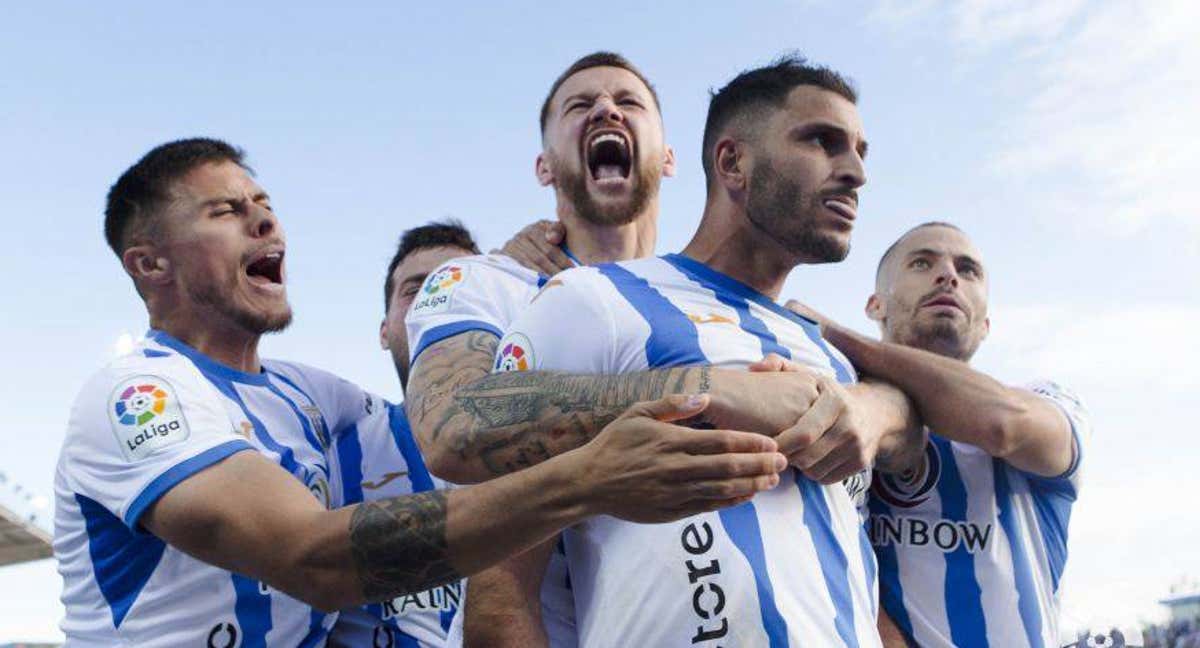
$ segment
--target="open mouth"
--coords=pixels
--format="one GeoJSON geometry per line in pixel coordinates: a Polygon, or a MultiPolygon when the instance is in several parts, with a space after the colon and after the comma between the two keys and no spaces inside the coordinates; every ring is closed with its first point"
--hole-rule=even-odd
{"type": "Polygon", "coordinates": [[[283,285],[283,264],[284,252],[280,250],[266,253],[249,263],[246,268],[246,273],[255,283],[262,284],[283,285]]]}
{"type": "Polygon", "coordinates": [[[593,180],[600,181],[612,179],[623,179],[628,178],[630,172],[632,160],[629,141],[622,133],[608,131],[593,135],[587,144],[587,164],[593,180]]]}
{"type": "Polygon", "coordinates": [[[823,201],[824,206],[846,219],[852,221],[856,218],[857,204],[856,198],[850,195],[844,194],[835,194],[825,198],[823,201]]]}

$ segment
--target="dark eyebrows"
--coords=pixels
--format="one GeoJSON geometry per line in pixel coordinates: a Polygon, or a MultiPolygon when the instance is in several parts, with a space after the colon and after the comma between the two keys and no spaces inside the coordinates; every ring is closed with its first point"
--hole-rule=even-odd
{"type": "MultiPolygon", "coordinates": [[[[825,134],[834,135],[839,138],[844,142],[850,141],[851,137],[850,133],[842,126],[834,123],[822,120],[815,120],[800,124],[793,132],[797,132],[805,136],[816,134],[825,134]]],[[[865,140],[859,140],[856,150],[861,158],[865,158],[868,151],[868,142],[865,140]]]]}
{"type": "Polygon", "coordinates": [[[400,286],[404,286],[416,281],[418,284],[423,283],[428,276],[428,273],[424,272],[417,272],[404,277],[399,283],[400,286]]]}

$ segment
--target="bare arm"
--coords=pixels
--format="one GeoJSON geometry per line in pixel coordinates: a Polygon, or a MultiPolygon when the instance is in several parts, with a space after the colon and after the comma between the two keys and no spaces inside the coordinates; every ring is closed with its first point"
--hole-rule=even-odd
{"type": "Polygon", "coordinates": [[[545,648],[549,640],[542,620],[540,591],[548,560],[554,547],[554,539],[479,573],[471,578],[466,602],[464,626],[464,648],[545,648]]]}
{"type": "Polygon", "coordinates": [[[776,483],[785,459],[774,451],[774,442],[759,435],[718,430],[695,431],[661,422],[699,414],[707,404],[707,398],[677,398],[636,405],[586,447],[525,471],[454,491],[432,491],[325,511],[301,483],[278,466],[255,452],[240,452],[188,478],[163,495],[143,516],[142,524],[156,536],[205,562],[252,577],[322,609],[329,610],[423,590],[470,575],[547,539],[562,528],[591,515],[605,513],[636,521],[664,521],[740,502],[776,483]]]}
{"type": "Polygon", "coordinates": [[[683,393],[710,393],[712,401],[702,420],[711,426],[748,431],[773,436],[794,423],[816,397],[817,375],[801,368],[795,373],[756,374],[705,367],[677,368],[608,375],[580,375],[551,372],[519,372],[491,374],[498,337],[483,331],[470,331],[438,341],[423,351],[413,363],[407,390],[408,416],[430,469],[440,477],[458,483],[472,483],[525,468],[585,444],[632,403],[683,393]]]}
{"type": "Polygon", "coordinates": [[[880,609],[877,624],[880,635],[881,642],[884,648],[908,648],[908,644],[901,631],[890,617],[884,610],[880,609]]]}
{"type": "Polygon", "coordinates": [[[1009,387],[972,368],[966,363],[918,349],[876,341],[839,326],[826,324],[825,336],[849,357],[861,371],[897,385],[913,399],[927,425],[939,434],[951,439],[972,444],[1024,471],[1048,477],[1062,475],[1072,463],[1074,443],[1067,418],[1054,404],[1028,391],[1009,387]]]}

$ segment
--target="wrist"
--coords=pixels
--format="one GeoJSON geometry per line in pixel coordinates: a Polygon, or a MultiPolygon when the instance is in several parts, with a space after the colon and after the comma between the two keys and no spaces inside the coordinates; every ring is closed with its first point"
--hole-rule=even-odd
{"type": "Polygon", "coordinates": [[[591,487],[592,481],[587,475],[587,445],[560,455],[542,463],[537,468],[543,468],[546,476],[541,480],[542,494],[549,500],[545,503],[547,512],[562,522],[561,526],[569,526],[589,517],[603,513],[600,499],[597,494],[600,490],[591,487]]]}

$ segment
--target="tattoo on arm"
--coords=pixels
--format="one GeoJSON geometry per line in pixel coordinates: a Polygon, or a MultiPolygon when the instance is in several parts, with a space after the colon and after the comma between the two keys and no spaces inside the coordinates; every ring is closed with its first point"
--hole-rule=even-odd
{"type": "Polygon", "coordinates": [[[617,375],[576,375],[551,372],[519,372],[490,374],[498,338],[485,332],[471,331],[432,346],[419,357],[411,375],[408,394],[415,430],[432,443],[443,434],[449,435],[443,442],[464,460],[481,466],[490,475],[507,474],[585,444],[633,403],[684,392],[689,384],[699,386],[691,390],[706,394],[710,389],[710,367],[665,369],[617,375]]]}
{"type": "Polygon", "coordinates": [[[349,529],[354,563],[362,585],[364,595],[368,601],[378,601],[409,593],[425,590],[461,578],[451,563],[446,537],[447,497],[445,491],[428,491],[411,495],[360,504],[352,516],[349,529]]]}

